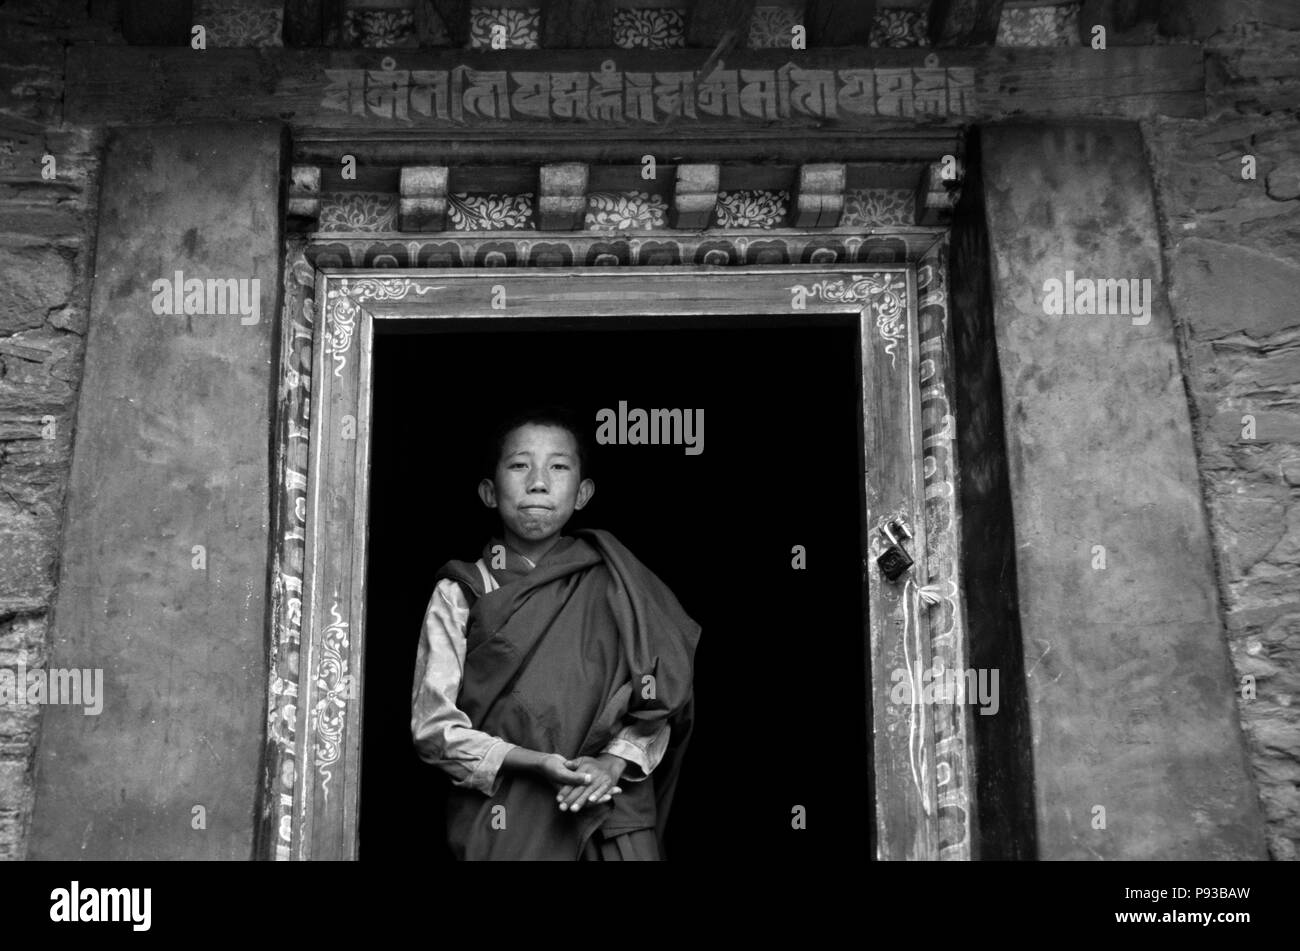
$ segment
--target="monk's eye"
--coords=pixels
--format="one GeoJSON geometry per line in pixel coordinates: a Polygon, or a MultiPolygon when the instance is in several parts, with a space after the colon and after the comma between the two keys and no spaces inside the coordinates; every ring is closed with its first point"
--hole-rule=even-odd
{"type": "Polygon", "coordinates": [[[559,469],[567,471],[571,468],[568,464],[558,463],[557,464],[553,464],[553,468],[559,469]]]}

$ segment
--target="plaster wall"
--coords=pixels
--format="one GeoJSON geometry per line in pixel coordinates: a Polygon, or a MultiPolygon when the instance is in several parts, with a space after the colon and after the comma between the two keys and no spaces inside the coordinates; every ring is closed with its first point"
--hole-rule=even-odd
{"type": "Polygon", "coordinates": [[[1151,181],[1136,124],[1001,125],[981,134],[994,315],[1015,536],[1021,636],[1031,732],[1035,809],[1039,857],[1056,859],[1265,858],[1264,828],[1236,711],[1235,691],[1216,594],[1210,536],[1199,483],[1189,412],[1163,277],[1151,181]],[[1072,298],[1071,281],[1138,280],[1146,312],[1071,314],[1048,313],[1049,280],[1061,281],[1072,298]]]}
{"type": "Polygon", "coordinates": [[[103,669],[103,710],[97,717],[67,705],[45,707],[36,766],[36,801],[28,847],[30,858],[250,859],[265,714],[266,664],[265,634],[273,342],[280,268],[281,128],[273,124],[115,130],[106,149],[90,326],[49,656],[49,666],[103,669]],[[178,270],[187,279],[258,279],[258,316],[214,313],[158,314],[155,279],[175,280],[178,270]]]}

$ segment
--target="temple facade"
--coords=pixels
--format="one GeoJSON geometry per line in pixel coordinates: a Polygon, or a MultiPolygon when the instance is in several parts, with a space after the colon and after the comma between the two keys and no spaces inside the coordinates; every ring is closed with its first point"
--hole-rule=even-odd
{"type": "MultiPolygon", "coordinates": [[[[835,430],[858,462],[851,580],[832,592],[861,623],[847,634],[864,660],[860,729],[840,743],[868,779],[844,805],[862,816],[864,859],[1296,859],[1300,833],[1300,320],[1293,302],[1300,271],[1300,12],[1282,0],[483,0],[112,0],[14,3],[0,7],[0,777],[0,858],[304,860],[364,857],[362,710],[374,721],[380,688],[367,646],[376,561],[374,442],[384,336],[662,326],[733,334],[737,365],[762,328],[841,327],[858,423],[835,430]]],[[[728,438],[704,409],[672,403],[645,433],[703,461],[728,438]]],[[[636,408],[670,405],[612,391],[608,443],[637,446],[636,408]]],[[[818,561],[796,538],[781,549],[793,573],[818,561]]]]}

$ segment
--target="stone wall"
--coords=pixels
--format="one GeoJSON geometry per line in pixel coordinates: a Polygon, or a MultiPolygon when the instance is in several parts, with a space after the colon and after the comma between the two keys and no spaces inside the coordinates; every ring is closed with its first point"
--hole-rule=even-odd
{"type": "MultiPolygon", "coordinates": [[[[65,42],[123,42],[97,21],[86,18],[86,3],[19,1],[0,6],[0,668],[14,669],[23,656],[30,667],[45,662],[86,329],[97,202],[99,139],[93,130],[66,126],[60,120],[65,42]],[[47,173],[46,155],[53,156],[52,178],[47,173]]],[[[0,706],[0,859],[23,858],[32,802],[32,767],[39,723],[39,706],[0,706]]]]}
{"type": "Polygon", "coordinates": [[[1300,5],[1264,0],[1186,3],[1181,26],[1206,46],[1209,107],[1205,120],[1159,120],[1145,125],[1146,141],[1156,181],[1166,274],[1195,424],[1203,491],[1208,505],[1230,653],[1238,678],[1254,677],[1254,698],[1239,691],[1238,702],[1266,820],[1269,849],[1274,859],[1296,859],[1300,841],[1300,117],[1300,5]],[[1254,156],[1255,178],[1243,178],[1243,156],[1254,156]]]}

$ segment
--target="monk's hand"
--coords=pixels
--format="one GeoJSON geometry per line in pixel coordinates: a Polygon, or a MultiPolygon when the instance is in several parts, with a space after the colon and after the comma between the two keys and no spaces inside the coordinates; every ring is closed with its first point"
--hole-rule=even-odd
{"type": "Polygon", "coordinates": [[[608,802],[621,791],[617,784],[627,764],[625,760],[605,752],[598,757],[580,757],[576,762],[576,771],[589,774],[592,778],[584,785],[560,790],[556,797],[559,810],[577,812],[585,805],[608,802]]]}
{"type": "Polygon", "coordinates": [[[580,759],[567,759],[560,754],[542,754],[536,764],[536,770],[541,777],[562,788],[584,788],[596,778],[589,769],[579,769],[580,759]]]}

